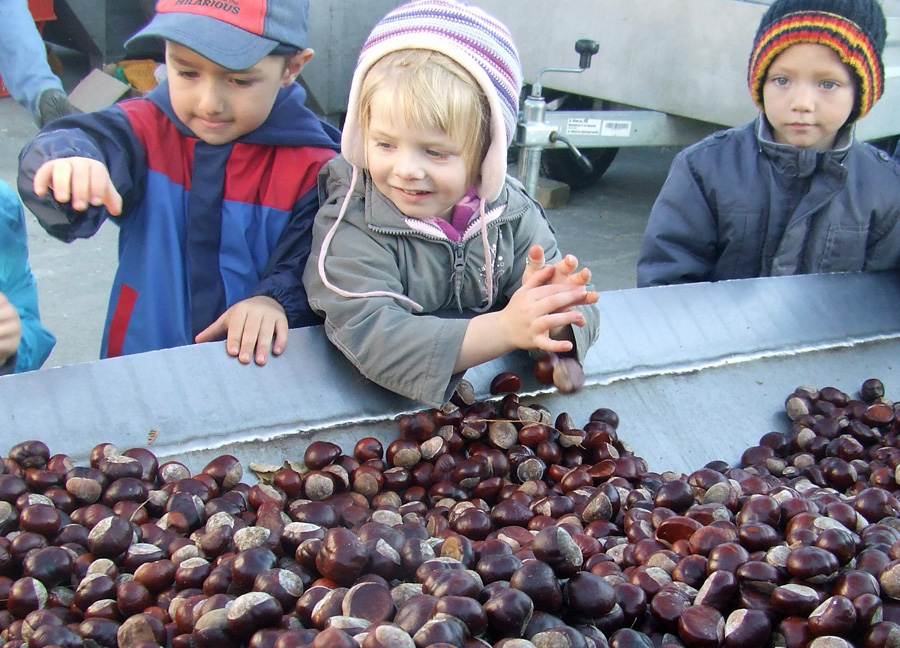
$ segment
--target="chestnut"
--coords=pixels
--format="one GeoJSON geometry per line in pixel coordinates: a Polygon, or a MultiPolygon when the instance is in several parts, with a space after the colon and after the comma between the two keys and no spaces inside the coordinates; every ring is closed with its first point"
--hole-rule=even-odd
{"type": "Polygon", "coordinates": [[[47,588],[51,588],[62,583],[68,583],[73,572],[74,560],[72,554],[64,548],[49,546],[30,553],[26,556],[23,565],[23,574],[27,577],[32,577],[38,580],[47,588]]]}
{"type": "Polygon", "coordinates": [[[242,641],[229,629],[228,618],[229,610],[221,608],[204,613],[197,621],[191,634],[191,641],[196,648],[240,648],[242,641]]]}
{"type": "Polygon", "coordinates": [[[761,610],[749,609],[736,609],[729,614],[725,621],[724,634],[724,645],[728,648],[742,648],[746,646],[758,646],[765,645],[771,637],[772,627],[770,615],[761,610]]]}
{"type": "Polygon", "coordinates": [[[233,582],[241,588],[250,589],[259,574],[275,567],[277,558],[272,550],[265,547],[251,547],[238,553],[231,563],[230,569],[233,582]]]}
{"type": "Polygon", "coordinates": [[[253,591],[239,596],[227,610],[226,620],[228,629],[237,637],[248,638],[261,628],[273,625],[279,622],[283,614],[283,609],[280,603],[272,596],[264,592],[253,591]]]}
{"type": "Polygon", "coordinates": [[[318,570],[324,577],[329,578],[339,584],[347,586],[352,585],[361,574],[368,559],[368,551],[356,535],[347,529],[340,527],[328,529],[322,541],[322,546],[316,558],[316,566],[318,570]]]}
{"type": "Polygon", "coordinates": [[[103,557],[114,558],[123,554],[136,539],[133,525],[124,519],[116,516],[110,516],[102,519],[93,527],[88,535],[88,548],[95,557],[103,557]]]}
{"type": "Polygon", "coordinates": [[[725,627],[725,620],[722,615],[717,609],[702,605],[694,605],[685,610],[678,621],[678,628],[679,634],[689,646],[699,648],[714,648],[722,645],[724,641],[725,627]]]}
{"type": "Polygon", "coordinates": [[[304,587],[302,579],[295,573],[286,569],[275,568],[258,573],[254,580],[253,591],[266,593],[276,599],[285,611],[292,610],[303,593],[304,587]]]}
{"type": "Polygon", "coordinates": [[[851,600],[838,595],[829,597],[810,613],[808,621],[809,630],[815,636],[831,635],[846,636],[852,631],[856,624],[857,620],[856,610],[851,600]]]}
{"type": "Polygon", "coordinates": [[[569,577],[563,589],[564,598],[566,609],[576,614],[586,617],[601,617],[611,612],[617,601],[614,588],[602,577],[589,572],[581,571],[569,577]]]}
{"type": "Polygon", "coordinates": [[[556,575],[551,567],[547,564],[538,560],[525,561],[510,579],[510,588],[520,590],[529,595],[534,602],[535,609],[546,611],[551,613],[560,609],[563,601],[562,591],[556,575]]]}
{"type": "Polygon", "coordinates": [[[145,586],[150,592],[156,594],[171,586],[174,582],[176,573],[176,568],[173,562],[165,557],[158,560],[141,564],[134,572],[134,580],[145,586]]]}
{"type": "Polygon", "coordinates": [[[577,392],[583,387],[585,379],[584,371],[577,359],[569,357],[563,357],[553,366],[552,373],[552,381],[560,393],[567,394],[577,392]]]}
{"type": "Polygon", "coordinates": [[[16,617],[23,618],[30,612],[43,608],[47,605],[48,593],[46,586],[37,579],[26,576],[15,581],[11,586],[6,604],[6,608],[16,617]]]}

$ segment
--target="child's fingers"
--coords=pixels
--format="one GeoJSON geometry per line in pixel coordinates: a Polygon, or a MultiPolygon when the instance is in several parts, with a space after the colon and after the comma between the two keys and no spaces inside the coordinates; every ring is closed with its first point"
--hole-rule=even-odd
{"type": "Polygon", "coordinates": [[[538,245],[533,245],[529,250],[524,271],[522,280],[524,285],[534,274],[534,273],[544,268],[545,264],[545,261],[543,249],[538,245]]]}
{"type": "Polygon", "coordinates": [[[71,198],[71,194],[72,168],[71,164],[64,160],[59,160],[52,166],[51,183],[55,201],[62,203],[68,203],[71,198]]]}
{"type": "Polygon", "coordinates": [[[542,267],[545,263],[545,257],[543,248],[539,245],[534,245],[529,249],[528,256],[529,261],[533,267],[538,268],[542,267]]]}
{"type": "Polygon", "coordinates": [[[122,209],[122,198],[118,191],[115,188],[111,181],[107,185],[106,191],[101,204],[105,206],[111,215],[116,216],[121,215],[122,209]]]}
{"type": "MultiPolygon", "coordinates": [[[[106,167],[101,162],[87,164],[87,177],[88,185],[85,189],[87,197],[91,206],[105,206],[111,215],[120,215],[122,200],[120,195],[113,184],[106,167]]],[[[76,179],[72,179],[74,188],[76,179]]],[[[78,195],[73,193],[73,197],[78,195]]]]}
{"type": "Polygon", "coordinates": [[[586,285],[586,284],[590,283],[591,277],[592,276],[591,271],[587,268],[583,268],[576,273],[569,275],[569,281],[570,283],[586,285]]]}
{"type": "Polygon", "coordinates": [[[47,162],[40,166],[35,175],[33,182],[33,189],[36,195],[43,197],[52,186],[52,178],[54,162],[47,162]]]}
{"type": "Polygon", "coordinates": [[[244,338],[244,343],[252,343],[251,352],[255,347],[255,361],[257,365],[265,365],[268,359],[275,331],[275,321],[270,318],[264,317],[260,320],[256,320],[248,319],[248,326],[245,327],[244,338]],[[256,332],[255,338],[251,332],[254,328],[256,332]],[[249,337],[254,337],[252,340],[248,340],[249,337]],[[250,322],[254,322],[253,326],[250,322]]]}
{"type": "Polygon", "coordinates": [[[280,355],[286,347],[287,343],[289,326],[286,319],[278,318],[275,324],[275,335],[272,347],[272,351],[273,355],[280,355]]]}
{"type": "Polygon", "coordinates": [[[195,336],[195,343],[200,343],[211,342],[220,339],[226,332],[224,314],[208,327],[195,336]]]}
{"type": "Polygon", "coordinates": [[[86,210],[91,203],[94,190],[91,183],[100,182],[94,178],[96,170],[91,164],[71,164],[71,172],[70,189],[71,193],[70,200],[73,209],[80,211],[86,210]]]}
{"type": "Polygon", "coordinates": [[[523,276],[523,287],[531,288],[543,285],[550,281],[555,271],[554,266],[545,266],[537,268],[527,266],[523,276]]]}

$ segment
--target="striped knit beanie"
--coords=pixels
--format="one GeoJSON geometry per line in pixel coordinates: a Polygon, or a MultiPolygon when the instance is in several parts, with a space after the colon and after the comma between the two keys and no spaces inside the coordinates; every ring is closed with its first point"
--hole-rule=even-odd
{"type": "Polygon", "coordinates": [[[476,187],[479,197],[489,202],[498,197],[504,185],[507,166],[507,149],[513,138],[517,121],[519,96],[522,84],[522,73],[517,50],[508,29],[497,20],[478,8],[452,0],[418,0],[402,5],[389,13],[374,27],[361,51],[351,84],[347,116],[342,132],[342,154],[352,165],[365,167],[365,146],[358,114],[359,94],[364,77],[372,66],[386,54],[403,49],[420,49],[437,51],[450,57],[468,71],[478,83],[487,97],[491,115],[490,145],[481,169],[481,181],[476,187]]]}
{"type": "Polygon", "coordinates": [[[763,16],[755,38],[748,69],[748,82],[753,100],[760,109],[764,109],[762,88],[770,65],[777,56],[792,44],[809,43],[821,44],[832,48],[857,77],[856,102],[847,122],[853,122],[866,115],[883,93],[884,85],[884,71],[882,57],[886,39],[886,21],[878,0],[776,0],[763,16]]]}

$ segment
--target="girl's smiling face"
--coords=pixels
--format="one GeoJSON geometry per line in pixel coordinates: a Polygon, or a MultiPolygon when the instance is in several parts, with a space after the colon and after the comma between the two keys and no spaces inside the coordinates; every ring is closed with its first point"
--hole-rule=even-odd
{"type": "Polygon", "coordinates": [[[313,54],[312,50],[303,50],[286,63],[283,56],[268,56],[247,70],[235,71],[224,68],[188,48],[167,40],[166,55],[170,100],[176,115],[198,138],[210,144],[219,145],[233,141],[255,130],[267,119],[280,89],[291,84],[313,54]]]}
{"type": "Polygon", "coordinates": [[[437,128],[419,127],[408,124],[390,91],[379,90],[373,95],[365,135],[365,144],[368,170],[376,187],[406,216],[419,219],[437,217],[449,219],[455,205],[463,199],[470,188],[469,167],[464,154],[464,146],[437,128]]]}
{"type": "Polygon", "coordinates": [[[856,88],[854,76],[835,51],[825,45],[809,43],[798,43],[790,46],[776,57],[770,66],[763,87],[763,103],[766,116],[773,129],[775,141],[803,148],[826,150],[833,148],[837,132],[843,127],[854,107],[856,88]]]}

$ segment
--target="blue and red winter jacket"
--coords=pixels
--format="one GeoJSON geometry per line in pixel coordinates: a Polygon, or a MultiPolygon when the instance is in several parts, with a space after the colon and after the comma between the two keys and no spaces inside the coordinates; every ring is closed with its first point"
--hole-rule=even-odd
{"type": "Polygon", "coordinates": [[[257,130],[225,145],[210,145],[195,137],[173,113],[166,83],[162,84],[145,98],[128,101],[97,112],[58,119],[40,132],[20,153],[19,194],[49,234],[66,242],[94,235],[107,218],[119,226],[119,265],[113,284],[102,343],[101,358],[191,344],[196,336],[231,306],[251,296],[268,295],[284,306],[291,328],[322,322],[309,308],[301,279],[311,242],[311,226],[318,207],[316,182],[319,169],[339,151],[340,132],[319,119],[305,105],[306,91],[296,83],[280,91],[269,117],[257,130]],[[33,191],[34,172],[47,160],[78,155],[104,162],[124,203],[121,217],[113,217],[101,206],[80,213],[48,196],[39,198],[33,191]]]}

